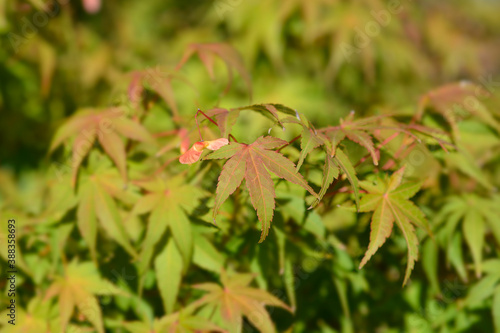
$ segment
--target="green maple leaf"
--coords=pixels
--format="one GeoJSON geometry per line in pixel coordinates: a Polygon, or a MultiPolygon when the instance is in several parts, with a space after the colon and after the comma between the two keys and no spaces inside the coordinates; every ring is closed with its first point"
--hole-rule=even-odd
{"type": "MultiPolygon", "coordinates": [[[[158,285],[166,313],[171,313],[174,308],[183,275],[190,263],[193,251],[193,235],[190,221],[187,215],[198,203],[198,199],[205,194],[196,187],[185,183],[185,178],[182,175],[166,180],[160,178],[146,181],[136,181],[135,183],[147,191],[137,202],[132,210],[131,215],[136,215],[149,213],[148,226],[142,245],[141,258],[139,265],[139,273],[142,277],[149,266],[154,253],[155,247],[165,233],[170,230],[173,241],[169,241],[162,251],[155,259],[155,271],[159,279],[158,285]]],[[[142,279],[140,285],[142,289],[142,279]]]]}
{"type": "Polygon", "coordinates": [[[132,215],[143,214],[150,212],[147,230],[143,244],[142,251],[144,256],[141,260],[141,264],[144,269],[148,266],[151,255],[155,246],[165,232],[170,229],[175,243],[183,258],[184,264],[188,264],[191,256],[193,247],[191,225],[186,213],[192,210],[197,204],[199,198],[205,194],[194,186],[185,183],[185,178],[181,175],[176,177],[165,180],[159,178],[146,181],[136,181],[135,183],[147,191],[145,195],[138,200],[131,213],[132,215]]]}
{"type": "Polygon", "coordinates": [[[96,240],[98,227],[98,223],[105,232],[126,250],[132,257],[138,257],[135,249],[131,246],[129,237],[124,226],[120,212],[114,198],[118,198],[125,202],[130,202],[135,199],[137,195],[129,191],[126,191],[119,187],[120,179],[116,169],[101,169],[89,175],[82,175],[81,184],[78,189],[77,225],[82,236],[87,243],[90,251],[91,256],[95,262],[97,257],[96,250],[96,240]]]}
{"type": "Polygon", "coordinates": [[[486,233],[491,232],[495,238],[498,244],[500,244],[500,227],[498,223],[500,216],[500,210],[499,206],[500,196],[493,196],[490,198],[485,198],[472,194],[465,194],[460,196],[453,196],[448,198],[439,215],[438,220],[439,224],[446,221],[441,227],[440,232],[445,238],[448,244],[451,244],[452,237],[456,233],[456,229],[461,221],[462,225],[463,236],[471,252],[472,258],[474,262],[475,273],[477,277],[481,277],[482,271],[483,248],[486,246],[485,239],[486,233]]]}
{"type": "Polygon", "coordinates": [[[412,224],[425,229],[430,233],[430,228],[423,212],[409,200],[418,190],[421,184],[413,183],[408,183],[401,185],[402,178],[404,171],[404,167],[397,171],[387,180],[381,180],[376,184],[366,181],[360,182],[360,186],[365,189],[368,193],[363,196],[360,202],[359,211],[364,212],[374,211],[371,224],[370,242],[367,250],[358,268],[362,268],[367,262],[385,242],[392,232],[394,222],[401,231],[406,241],[408,248],[408,259],[406,272],[403,285],[407,283],[410,274],[414,267],[414,263],[418,258],[418,240],[414,228],[412,224]]]}
{"type": "Polygon", "coordinates": [[[322,185],[319,193],[318,194],[319,198],[311,206],[311,208],[315,207],[319,203],[326,193],[329,187],[333,182],[333,180],[337,178],[339,174],[339,169],[338,165],[334,162],[333,158],[328,154],[326,154],[324,167],[323,172],[322,185]]]}
{"type": "MultiPolygon", "coordinates": [[[[54,311],[57,306],[53,300],[45,300],[40,296],[34,296],[29,302],[25,309],[20,307],[16,307],[16,316],[15,325],[5,325],[2,329],[2,333],[27,332],[39,332],[56,331],[60,326],[60,322],[56,311],[54,311]]],[[[8,309],[5,311],[0,312],[0,315],[4,318],[9,315],[10,310],[8,309]]]]}
{"type": "Polygon", "coordinates": [[[298,163],[296,169],[299,170],[308,154],[314,149],[328,143],[328,138],[324,134],[317,131],[314,127],[307,119],[304,114],[298,112],[282,106],[279,110],[286,113],[292,115],[296,115],[293,117],[287,117],[283,119],[283,123],[287,123],[298,124],[302,126],[301,139],[301,149],[298,163]]]}
{"type": "Polygon", "coordinates": [[[224,270],[220,275],[222,286],[216,283],[205,283],[193,285],[194,288],[209,292],[201,298],[188,306],[188,310],[208,306],[215,310],[218,309],[224,324],[228,326],[230,332],[237,332],[241,331],[242,325],[242,317],[244,316],[261,332],[276,332],[271,319],[264,306],[269,305],[282,308],[287,310],[293,312],[289,306],[271,294],[264,290],[253,288],[249,285],[256,275],[250,274],[236,274],[229,276],[224,270]]]}
{"type": "Polygon", "coordinates": [[[250,195],[251,201],[261,223],[261,237],[259,242],[263,241],[268,234],[275,207],[275,195],[274,184],[269,173],[269,170],[279,177],[301,186],[318,199],[318,196],[301,175],[295,171],[295,164],[281,154],[271,149],[285,145],[287,142],[277,138],[268,136],[261,137],[251,144],[232,143],[223,147],[211,154],[206,156],[205,159],[213,159],[230,158],[225,164],[220,175],[217,187],[213,215],[214,221],[222,204],[241,184],[244,178],[250,195]]]}
{"type": "Polygon", "coordinates": [[[234,11],[229,15],[224,15],[225,8],[234,8],[226,3],[214,3],[214,8],[218,15],[220,20],[226,22],[238,35],[247,32],[249,33],[248,38],[241,39],[239,44],[241,49],[245,51],[245,62],[253,66],[261,53],[265,55],[272,63],[277,68],[283,68],[284,50],[283,32],[283,27],[278,19],[280,17],[279,8],[280,2],[266,2],[255,3],[238,3],[238,7],[241,11],[240,12],[234,11]],[[261,20],[262,24],[257,26],[251,22],[256,19],[261,20]]]}
{"type": "Polygon", "coordinates": [[[81,313],[96,329],[100,333],[104,332],[102,313],[96,295],[108,295],[123,294],[125,293],[111,283],[101,278],[98,271],[92,262],[87,262],[79,263],[73,260],[65,269],[64,275],[57,277],[55,281],[46,292],[45,299],[49,299],[57,295],[59,303],[60,326],[64,332],[73,314],[73,312],[76,305],[81,313]]]}
{"type": "Polygon", "coordinates": [[[500,329],[500,289],[499,285],[500,281],[500,259],[490,259],[483,262],[483,269],[487,274],[471,287],[466,298],[464,303],[469,307],[473,309],[485,302],[488,298],[492,298],[492,304],[491,308],[494,325],[497,331],[500,329]]]}
{"type": "Polygon", "coordinates": [[[169,313],[173,312],[174,305],[175,305],[182,278],[182,270],[183,266],[182,257],[173,241],[169,241],[162,252],[155,258],[155,270],[158,280],[158,286],[163,301],[165,312],[169,313]]]}

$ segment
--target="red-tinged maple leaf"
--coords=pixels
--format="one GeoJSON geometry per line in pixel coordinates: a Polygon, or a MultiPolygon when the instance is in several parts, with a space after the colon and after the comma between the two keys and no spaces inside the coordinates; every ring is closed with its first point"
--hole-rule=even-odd
{"type": "Polygon", "coordinates": [[[215,219],[222,204],[240,185],[243,179],[245,179],[252,203],[261,224],[261,237],[259,242],[263,241],[268,234],[275,207],[275,197],[274,184],[269,173],[269,170],[279,177],[301,186],[318,199],[318,196],[308,184],[301,174],[296,172],[294,163],[278,152],[271,150],[287,144],[286,141],[274,137],[269,136],[258,138],[253,144],[232,143],[205,157],[205,159],[215,159],[230,158],[225,164],[219,177],[217,188],[213,215],[215,219]]]}
{"type": "Polygon", "coordinates": [[[222,137],[228,137],[231,131],[233,125],[235,124],[239,114],[239,110],[232,110],[230,111],[226,109],[220,108],[216,108],[205,111],[205,114],[209,117],[213,117],[215,120],[220,131],[222,137]]]}
{"type": "Polygon", "coordinates": [[[126,158],[125,145],[120,135],[124,136],[131,139],[146,142],[152,142],[153,139],[146,129],[140,124],[130,119],[126,118],[124,110],[120,108],[110,108],[103,111],[92,109],[87,109],[79,111],[62,126],[57,131],[52,141],[49,151],[50,153],[71,136],[75,136],[72,153],[72,184],[75,186],[78,170],[81,163],[91,149],[96,139],[99,141],[104,150],[115,163],[123,178],[126,182],[126,158]]]}
{"type": "Polygon", "coordinates": [[[190,164],[194,163],[198,161],[204,149],[207,149],[215,151],[229,143],[228,139],[224,138],[214,140],[210,141],[203,141],[195,142],[191,148],[183,154],[179,158],[180,163],[185,164],[190,164]]]}
{"type": "Polygon", "coordinates": [[[132,73],[132,79],[128,89],[128,96],[133,108],[137,109],[141,100],[145,85],[161,97],[170,108],[175,118],[178,117],[178,110],[174,92],[172,86],[172,81],[175,79],[183,82],[194,89],[192,84],[184,77],[175,72],[168,71],[159,67],[151,68],[141,71],[136,71],[132,73]]]}
{"type": "Polygon", "coordinates": [[[354,116],[354,112],[351,112],[346,118],[340,120],[340,125],[323,129],[322,131],[331,141],[331,152],[333,156],[339,143],[347,137],[350,140],[366,148],[371,155],[374,165],[378,165],[379,155],[378,151],[375,149],[371,131],[376,129],[385,128],[376,123],[377,121],[388,116],[375,116],[353,121],[354,116]]]}
{"type": "Polygon", "coordinates": [[[367,194],[362,197],[359,207],[359,212],[365,212],[374,211],[371,224],[370,242],[367,250],[360,264],[360,268],[364,266],[371,257],[385,242],[387,238],[391,235],[394,222],[400,229],[405,239],[408,246],[408,257],[407,268],[404,280],[403,285],[407,283],[415,262],[418,258],[418,239],[412,224],[426,230],[432,236],[430,228],[425,216],[419,208],[409,200],[418,190],[421,184],[415,183],[406,183],[401,185],[403,175],[405,167],[403,167],[387,179],[381,179],[375,184],[368,181],[364,181],[360,182],[360,186],[366,190],[367,194]]]}
{"type": "Polygon", "coordinates": [[[207,70],[212,80],[214,77],[214,56],[217,56],[223,60],[228,69],[229,81],[224,93],[228,92],[232,82],[232,68],[236,69],[244,80],[249,90],[250,98],[252,94],[251,85],[251,79],[250,75],[245,68],[242,59],[236,50],[228,44],[220,43],[204,43],[200,44],[191,44],[186,50],[181,60],[175,69],[179,70],[191,57],[191,56],[197,53],[207,70]]]}
{"type": "Polygon", "coordinates": [[[451,128],[454,139],[457,140],[459,136],[458,121],[462,118],[467,118],[471,116],[476,117],[486,124],[493,128],[500,133],[500,124],[493,115],[481,101],[477,97],[489,96],[489,92],[484,90],[481,86],[469,82],[463,81],[461,82],[448,84],[428,92],[420,98],[417,112],[414,118],[418,121],[422,119],[424,112],[429,111],[433,111],[441,115],[451,128]]]}
{"type": "Polygon", "coordinates": [[[100,277],[99,272],[93,263],[89,262],[84,262],[80,263],[75,260],[66,265],[63,276],[56,276],[55,280],[46,292],[45,299],[49,299],[57,295],[59,304],[60,328],[62,332],[65,332],[76,306],[82,315],[86,318],[99,333],[104,333],[104,328],[101,308],[96,295],[113,295],[120,294],[127,297],[126,293],[108,281],[100,277]]]}
{"type": "MultiPolygon", "coordinates": [[[[193,308],[208,307],[212,309],[220,311],[220,315],[224,322],[222,324],[228,328],[230,332],[241,332],[243,315],[261,332],[275,332],[275,328],[269,315],[265,308],[266,305],[280,307],[288,311],[294,312],[289,306],[271,294],[264,290],[250,287],[249,285],[256,275],[251,274],[234,274],[230,277],[224,270],[220,275],[222,286],[216,283],[205,283],[194,285],[193,288],[209,292],[200,299],[189,305],[188,308],[193,308]]],[[[213,310],[207,313],[214,313],[213,310]]]]}

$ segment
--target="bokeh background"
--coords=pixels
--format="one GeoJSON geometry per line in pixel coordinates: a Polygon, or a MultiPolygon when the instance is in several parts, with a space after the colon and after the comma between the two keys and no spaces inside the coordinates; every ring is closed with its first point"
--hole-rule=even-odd
{"type": "MultiPolygon", "coordinates": [[[[498,118],[500,90],[500,2],[493,0],[422,1],[342,0],[228,0],[200,1],[149,0],[139,1],[102,0],[0,0],[0,209],[33,217],[44,213],[44,184],[55,177],[52,166],[65,160],[64,152],[47,153],[56,129],[79,109],[112,106],[122,103],[134,71],[148,70],[174,76],[172,86],[179,115],[192,120],[197,108],[208,109],[217,106],[229,108],[254,103],[282,103],[303,112],[318,127],[336,124],[353,109],[357,115],[392,114],[413,117],[424,95],[448,84],[476,84],[490,93],[476,96],[498,118]],[[230,45],[239,52],[246,71],[251,77],[251,87],[246,83],[244,71],[233,70],[234,80],[226,94],[227,70],[222,62],[216,62],[214,80],[199,59],[192,58],[177,72],[176,67],[188,46],[194,43],[223,43],[230,45]]],[[[343,279],[330,279],[330,285],[315,290],[315,281],[328,272],[318,269],[304,283],[297,302],[305,304],[293,320],[279,312],[272,314],[280,331],[288,329],[300,332],[494,332],[494,316],[500,316],[490,309],[500,298],[485,297],[479,307],[468,309],[463,300],[477,279],[457,274],[453,268],[440,269],[438,280],[429,280],[429,272],[419,264],[415,271],[412,284],[402,289],[400,283],[401,264],[393,256],[366,277],[347,257],[337,272],[343,279]],[[349,280],[349,291],[339,297],[333,290],[344,288],[349,280]]],[[[473,125],[461,127],[469,141],[479,140],[486,145],[470,150],[488,155],[488,181],[494,186],[500,185],[498,132],[473,125]]],[[[244,114],[234,130],[240,140],[250,142],[261,134],[267,120],[244,114]]],[[[328,231],[354,230],[355,217],[334,212],[322,219],[328,231]]],[[[26,289],[26,300],[43,291],[41,277],[19,279],[18,286],[26,289]]],[[[170,124],[151,120],[147,127],[157,133],[170,124]]],[[[498,280],[490,279],[479,287],[493,290],[498,280]]],[[[33,265],[46,254],[32,253],[28,264],[33,265]]],[[[459,96],[447,106],[462,102],[465,95],[453,90],[459,96]]],[[[491,245],[489,255],[496,258],[499,246],[491,245]]],[[[108,324],[108,331],[120,331],[119,325],[108,324]]],[[[124,314],[119,320],[134,320],[134,315],[124,314]]],[[[164,102],[158,101],[158,110],[170,108],[164,102]]],[[[2,332],[16,331],[4,326],[2,332]]]]}

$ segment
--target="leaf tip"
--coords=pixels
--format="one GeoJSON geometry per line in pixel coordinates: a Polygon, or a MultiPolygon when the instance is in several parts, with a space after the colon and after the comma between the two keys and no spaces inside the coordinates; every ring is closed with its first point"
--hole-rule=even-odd
{"type": "Polygon", "coordinates": [[[371,254],[365,254],[365,255],[361,261],[359,266],[358,269],[362,269],[364,267],[371,257],[371,254]]]}

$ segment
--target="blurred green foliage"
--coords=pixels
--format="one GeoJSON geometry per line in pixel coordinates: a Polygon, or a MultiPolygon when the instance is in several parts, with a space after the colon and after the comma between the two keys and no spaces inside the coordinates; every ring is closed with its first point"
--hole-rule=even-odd
{"type": "MultiPolygon", "coordinates": [[[[63,321],[69,321],[68,332],[86,332],[103,326],[109,332],[159,332],[175,326],[176,332],[228,329],[227,319],[213,314],[222,305],[202,308],[199,301],[214,281],[237,287],[256,299],[277,307],[266,308],[278,331],[319,332],[500,332],[500,210],[500,198],[496,191],[500,184],[500,20],[500,2],[489,0],[426,1],[328,0],[104,1],[95,13],[87,1],[0,0],[0,201],[2,274],[6,266],[6,220],[17,219],[17,311],[19,326],[10,326],[3,312],[0,332],[41,331],[59,332],[63,321]],[[251,103],[282,103],[303,113],[318,129],[336,125],[354,109],[357,118],[388,114],[401,123],[417,123],[448,133],[440,139],[454,142],[448,152],[430,139],[420,144],[399,139],[387,144],[385,153],[417,166],[407,176],[424,184],[413,200],[428,217],[433,238],[418,230],[420,256],[408,286],[401,287],[407,249],[403,235],[397,231],[362,270],[357,268],[369,242],[371,213],[354,214],[352,195],[344,189],[350,182],[342,180],[318,208],[308,212],[301,187],[280,182],[276,184],[277,207],[270,238],[258,245],[257,218],[244,191],[226,203],[216,228],[211,225],[211,209],[221,163],[203,162],[187,169],[177,163],[183,127],[191,144],[199,139],[194,118],[197,109],[234,108],[251,103]],[[54,134],[79,109],[103,110],[113,106],[122,106],[156,138],[154,143],[131,140],[126,143],[128,182],[124,182],[115,158],[109,158],[96,142],[82,164],[76,189],[71,186],[72,136],[64,139],[63,148],[48,154],[54,134]],[[147,209],[132,215],[136,203],[153,189],[139,182],[146,174],[168,180],[170,188],[182,188],[184,200],[174,199],[176,209],[159,213],[192,226],[193,254],[186,254],[170,234],[157,234],[160,246],[144,245],[148,228],[147,209]],[[177,71],[178,62],[193,43],[229,43],[240,53],[245,71],[215,59],[213,77],[199,57],[192,57],[177,71]],[[137,77],[162,79],[161,91],[147,81],[139,102],[131,99],[130,84],[137,77]],[[82,224],[83,219],[95,221],[95,252],[82,224]],[[91,201],[104,203],[93,216],[84,216],[91,201]],[[221,269],[255,274],[253,281],[246,275],[225,276],[221,269]],[[403,155],[405,146],[418,147],[418,154],[403,155]],[[258,293],[265,290],[276,295],[284,304],[258,293]],[[166,153],[157,158],[154,154],[166,147],[166,153]],[[251,73],[250,90],[244,75],[251,73]],[[235,78],[226,90],[231,72],[235,78]]],[[[231,131],[240,142],[251,143],[274,125],[267,118],[244,111],[231,131]]],[[[370,161],[360,162],[367,150],[351,142],[342,143],[362,180],[376,180],[375,173],[398,169],[393,165],[375,168],[370,161]]],[[[321,186],[322,168],[317,166],[322,156],[315,152],[301,169],[316,189],[321,186]]],[[[273,127],[270,133],[289,141],[301,133],[273,127]]],[[[7,283],[0,281],[2,307],[8,304],[7,283]]],[[[285,154],[293,161],[299,160],[300,148],[292,147],[285,154]]],[[[210,140],[218,137],[204,120],[203,134],[210,140]]],[[[244,327],[250,331],[259,325],[247,316],[244,327]]]]}

